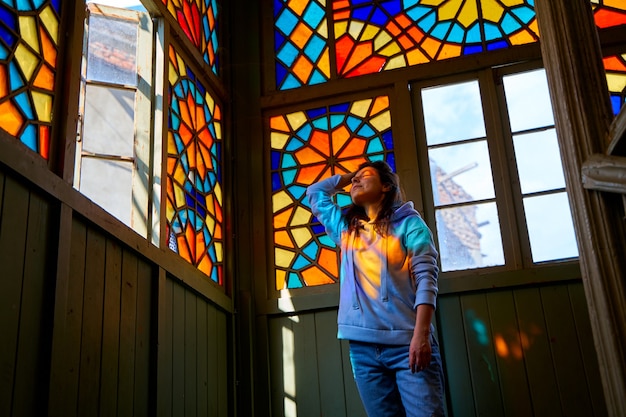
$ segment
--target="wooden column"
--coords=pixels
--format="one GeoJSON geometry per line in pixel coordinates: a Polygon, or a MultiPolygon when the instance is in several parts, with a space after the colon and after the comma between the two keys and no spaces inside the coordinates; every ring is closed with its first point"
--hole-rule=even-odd
{"type": "MultiPolygon", "coordinates": [[[[621,195],[585,189],[581,179],[582,164],[595,154],[606,154],[609,144],[608,133],[612,115],[597,33],[589,0],[536,0],[536,8],[540,32],[542,53],[554,109],[557,132],[580,253],[580,262],[593,333],[579,337],[593,337],[596,348],[607,406],[610,416],[626,416],[626,271],[626,246],[624,212],[621,195]]],[[[585,372],[581,369],[581,379],[585,372]]]]}

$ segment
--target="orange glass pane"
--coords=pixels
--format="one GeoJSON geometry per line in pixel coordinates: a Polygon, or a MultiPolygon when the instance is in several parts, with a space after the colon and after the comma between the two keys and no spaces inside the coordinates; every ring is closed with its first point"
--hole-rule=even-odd
{"type": "Polygon", "coordinates": [[[301,168],[297,176],[297,181],[303,184],[310,184],[314,182],[318,178],[320,173],[325,169],[325,164],[316,165],[304,167],[301,168]]]}
{"type": "Polygon", "coordinates": [[[333,276],[337,277],[338,273],[339,257],[336,251],[331,250],[327,248],[321,248],[320,253],[318,259],[318,263],[327,271],[333,276]]]}
{"type": "Polygon", "coordinates": [[[331,279],[328,275],[323,272],[318,268],[313,266],[307,269],[302,272],[302,276],[307,286],[314,286],[334,283],[335,281],[331,279]]]}
{"type": "Polygon", "coordinates": [[[273,218],[273,225],[275,229],[282,229],[286,227],[287,227],[293,211],[293,209],[288,209],[276,215],[273,218]]]}
{"type": "Polygon", "coordinates": [[[8,133],[13,136],[17,136],[24,122],[24,120],[18,109],[9,101],[5,101],[4,103],[0,103],[0,126],[8,133]]]}
{"type": "Polygon", "coordinates": [[[292,242],[289,234],[285,231],[281,230],[282,231],[276,231],[274,234],[274,240],[275,244],[286,247],[293,248],[294,246],[292,242]]]}
{"type": "Polygon", "coordinates": [[[284,132],[289,132],[290,130],[289,126],[286,120],[283,116],[278,116],[270,118],[270,128],[273,130],[278,130],[284,132]]]}

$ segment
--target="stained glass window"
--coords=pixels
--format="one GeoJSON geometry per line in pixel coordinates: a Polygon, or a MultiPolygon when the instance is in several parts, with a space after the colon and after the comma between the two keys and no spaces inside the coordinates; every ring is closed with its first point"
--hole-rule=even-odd
{"type": "Polygon", "coordinates": [[[338,75],[348,77],[366,74],[464,55],[534,42],[539,39],[533,0],[519,0],[502,2],[490,0],[471,1],[419,0],[362,1],[354,0],[334,0],[333,5],[335,44],[338,75]]]}
{"type": "Polygon", "coordinates": [[[206,274],[216,283],[223,284],[223,210],[221,159],[222,155],[222,110],[212,95],[199,81],[194,73],[181,56],[170,46],[169,51],[169,99],[167,153],[167,194],[166,213],[168,244],[170,248],[206,274]]]}
{"type": "Polygon", "coordinates": [[[205,62],[212,68],[213,72],[217,75],[218,71],[218,9],[217,0],[161,0],[170,13],[176,20],[187,37],[202,55],[205,62]]]}
{"type": "Polygon", "coordinates": [[[33,1],[17,0],[0,2],[0,128],[18,139],[32,150],[39,153],[43,158],[48,159],[54,88],[55,84],[59,34],[60,0],[37,0],[33,1]]]}
{"type": "Polygon", "coordinates": [[[626,54],[606,57],[603,59],[607,80],[613,111],[616,116],[626,101],[626,54]]]}
{"type": "Polygon", "coordinates": [[[334,61],[329,64],[338,77],[350,77],[403,67],[517,45],[536,42],[539,38],[533,0],[514,0],[503,2],[488,0],[449,0],[330,0],[326,8],[332,10],[330,24],[325,17],[324,3],[317,0],[275,0],[274,7],[276,67],[276,86],[281,90],[320,83],[329,80],[327,55],[329,43],[334,50],[334,61]],[[326,26],[332,26],[333,38],[328,38],[326,26]]]}
{"type": "MultiPolygon", "coordinates": [[[[389,102],[387,95],[275,116],[270,118],[272,200],[276,289],[287,289],[326,284],[336,282],[338,278],[339,253],[333,242],[329,239],[320,223],[312,215],[305,192],[308,185],[333,175],[354,171],[359,165],[367,160],[385,160],[395,169],[389,102]]],[[[350,195],[341,193],[336,196],[338,205],[344,207],[350,204],[350,195]]]]}
{"type": "Polygon", "coordinates": [[[596,25],[600,28],[606,28],[626,24],[626,3],[622,0],[591,0],[596,25]]]}
{"type": "Polygon", "coordinates": [[[277,86],[282,90],[308,85],[318,84],[327,81],[330,76],[330,68],[328,40],[328,27],[325,6],[325,1],[311,0],[286,2],[279,0],[274,0],[276,65],[276,78],[277,86]]]}

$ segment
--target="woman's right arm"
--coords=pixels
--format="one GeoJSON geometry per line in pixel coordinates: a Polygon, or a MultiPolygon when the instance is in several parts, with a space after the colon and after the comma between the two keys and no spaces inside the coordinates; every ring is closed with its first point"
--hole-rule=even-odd
{"type": "Polygon", "coordinates": [[[332,196],[349,184],[354,174],[350,173],[349,174],[337,175],[331,177],[313,184],[308,187],[306,192],[312,213],[320,222],[325,228],[328,235],[336,244],[340,244],[342,230],[345,225],[340,207],[332,201],[332,196]]]}

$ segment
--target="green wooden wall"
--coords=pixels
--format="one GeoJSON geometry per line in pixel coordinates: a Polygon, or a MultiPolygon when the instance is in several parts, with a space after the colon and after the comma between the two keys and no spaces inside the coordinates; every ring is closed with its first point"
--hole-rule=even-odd
{"type": "MultiPolygon", "coordinates": [[[[213,302],[207,292],[205,279],[197,271],[156,248],[138,248],[141,238],[128,231],[129,244],[117,236],[127,233],[115,222],[105,226],[112,219],[105,214],[98,225],[78,212],[99,211],[67,186],[70,203],[85,206],[76,212],[60,200],[64,193],[47,193],[12,172],[0,163],[0,351],[0,416],[225,416],[234,415],[232,313],[225,301],[213,302]]],[[[58,180],[57,186],[63,189],[64,185],[58,180]]]]}
{"type": "MultiPolygon", "coordinates": [[[[437,332],[442,351],[446,376],[446,395],[448,417],[484,417],[576,416],[607,416],[582,285],[579,280],[558,284],[440,295],[437,315],[437,332]]],[[[303,417],[314,416],[343,417],[364,416],[352,376],[346,344],[336,339],[336,309],[271,316],[268,320],[272,417],[294,416],[303,417]]]]}

